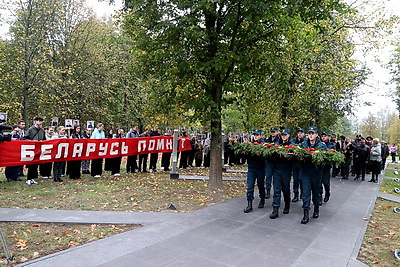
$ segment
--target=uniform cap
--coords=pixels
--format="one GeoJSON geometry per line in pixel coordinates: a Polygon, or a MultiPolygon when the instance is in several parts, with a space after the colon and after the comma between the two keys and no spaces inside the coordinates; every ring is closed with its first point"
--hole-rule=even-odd
{"type": "Polygon", "coordinates": [[[312,126],[308,128],[308,132],[312,132],[317,133],[318,131],[317,127],[316,126],[312,126]]]}
{"type": "Polygon", "coordinates": [[[261,130],[259,129],[255,129],[252,134],[256,134],[261,135],[263,134],[261,130]]]}
{"type": "Polygon", "coordinates": [[[324,131],[320,134],[323,135],[329,136],[329,132],[325,131],[324,131]]]}
{"type": "Polygon", "coordinates": [[[298,128],[297,131],[298,133],[300,131],[304,133],[304,129],[302,128],[298,128]]]}
{"type": "Polygon", "coordinates": [[[281,133],[282,134],[290,134],[290,130],[288,129],[283,129],[281,133]]]}
{"type": "Polygon", "coordinates": [[[273,128],[270,128],[270,132],[276,132],[279,130],[275,127],[271,127],[273,128]]]}

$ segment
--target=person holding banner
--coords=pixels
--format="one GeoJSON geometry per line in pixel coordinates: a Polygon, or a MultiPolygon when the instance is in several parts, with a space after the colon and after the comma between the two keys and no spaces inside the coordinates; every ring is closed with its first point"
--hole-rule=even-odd
{"type": "MultiPolygon", "coordinates": [[[[28,130],[25,136],[25,139],[31,140],[38,141],[46,140],[45,136],[45,132],[42,127],[43,122],[43,118],[36,116],[34,119],[34,125],[28,129],[28,130]]],[[[35,185],[39,184],[33,179],[38,178],[38,164],[27,165],[28,169],[28,174],[26,184],[29,185],[35,185]]]]}
{"type": "MultiPolygon", "coordinates": [[[[65,169],[66,162],[64,161],[60,161],[58,162],[54,162],[53,167],[53,176],[54,182],[63,182],[63,180],[61,179],[61,175],[64,168],[65,169]]],[[[65,129],[63,126],[59,126],[57,129],[57,135],[53,135],[52,139],[67,138],[66,131],[65,133],[65,129]]]]}
{"type": "MultiPolygon", "coordinates": [[[[81,177],[81,170],[80,172],[81,166],[81,161],[79,160],[77,161],[69,161],[68,163],[69,175],[70,179],[80,179],[81,177]]],[[[70,138],[73,139],[82,139],[81,129],[80,125],[75,125],[71,135],[70,138]]]]}
{"type": "MultiPolygon", "coordinates": [[[[92,161],[91,168],[91,176],[93,176],[95,178],[100,178],[102,174],[102,171],[103,159],[101,158],[97,159],[93,159],[92,161]]],[[[93,132],[91,136],[91,139],[105,139],[104,126],[104,124],[103,123],[99,123],[96,128],[93,132]]]]}

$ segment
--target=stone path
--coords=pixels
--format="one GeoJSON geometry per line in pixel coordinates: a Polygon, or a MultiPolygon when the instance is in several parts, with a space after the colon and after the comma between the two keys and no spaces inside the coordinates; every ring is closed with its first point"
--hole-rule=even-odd
{"type": "Polygon", "coordinates": [[[366,266],[356,260],[368,222],[362,219],[370,216],[377,196],[382,196],[378,192],[379,184],[332,178],[332,199],[321,207],[320,218],[316,219],[311,218],[307,225],[299,224],[302,217],[301,202],[293,203],[289,214],[285,215],[280,212],[280,217],[274,220],[269,219],[272,199],[267,200],[265,209],[256,209],[248,214],[243,213],[246,201],[243,196],[199,210],[190,213],[156,212],[137,213],[121,212],[50,210],[0,209],[0,221],[17,221],[79,223],[136,223],[147,224],[147,226],[63,251],[25,263],[20,266],[193,266],[366,266]]]}

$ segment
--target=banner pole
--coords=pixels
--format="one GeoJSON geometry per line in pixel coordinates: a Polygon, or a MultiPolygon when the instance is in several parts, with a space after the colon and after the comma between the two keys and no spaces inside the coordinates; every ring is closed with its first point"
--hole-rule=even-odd
{"type": "Polygon", "coordinates": [[[178,157],[177,153],[178,147],[178,129],[174,129],[173,140],[173,150],[172,155],[173,159],[172,166],[172,170],[170,173],[170,179],[177,179],[179,178],[179,174],[177,170],[178,157]]]}

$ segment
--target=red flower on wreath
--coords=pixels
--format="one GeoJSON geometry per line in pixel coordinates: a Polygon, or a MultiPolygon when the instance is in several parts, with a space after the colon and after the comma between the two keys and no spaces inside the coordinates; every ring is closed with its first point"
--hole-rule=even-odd
{"type": "Polygon", "coordinates": [[[269,145],[265,145],[268,147],[272,147],[272,144],[267,144],[269,145]]]}
{"type": "Polygon", "coordinates": [[[260,144],[258,142],[254,142],[255,146],[256,145],[260,144]]]}
{"type": "Polygon", "coordinates": [[[275,147],[279,147],[279,145],[274,145],[275,147]]]}
{"type": "Polygon", "coordinates": [[[311,151],[315,151],[315,149],[313,148],[308,148],[304,149],[308,152],[311,151]]]}
{"type": "Polygon", "coordinates": [[[285,145],[284,148],[289,149],[287,148],[291,148],[293,147],[289,145],[285,145]]]}

